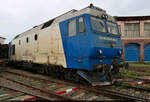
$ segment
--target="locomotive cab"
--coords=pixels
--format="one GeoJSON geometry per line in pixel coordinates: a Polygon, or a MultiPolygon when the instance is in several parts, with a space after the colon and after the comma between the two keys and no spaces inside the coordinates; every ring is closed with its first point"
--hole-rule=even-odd
{"type": "Polygon", "coordinates": [[[115,63],[120,63],[120,58],[122,54],[122,50],[121,35],[120,35],[117,23],[116,23],[112,21],[106,20],[108,19],[104,19],[97,17],[91,16],[90,19],[91,26],[92,42],[92,47],[94,50],[95,51],[91,53],[93,53],[92,56],[99,56],[100,60],[100,63],[103,64],[113,64],[114,59],[117,62],[115,63]]]}
{"type": "MultiPolygon", "coordinates": [[[[106,78],[110,75],[108,75],[109,71],[119,66],[120,60],[122,54],[122,50],[120,34],[119,31],[118,26],[115,22],[107,20],[106,18],[102,17],[102,18],[88,14],[85,14],[78,16],[67,20],[60,23],[60,29],[62,36],[65,56],[66,57],[67,67],[70,68],[74,69],[78,69],[78,74],[84,78],[89,82],[91,83],[96,82],[102,81],[101,82],[113,80],[110,78],[106,78]],[[88,75],[92,74],[91,75],[91,76],[88,75]]],[[[116,69],[118,73],[118,68],[116,68],[116,69]]]]}

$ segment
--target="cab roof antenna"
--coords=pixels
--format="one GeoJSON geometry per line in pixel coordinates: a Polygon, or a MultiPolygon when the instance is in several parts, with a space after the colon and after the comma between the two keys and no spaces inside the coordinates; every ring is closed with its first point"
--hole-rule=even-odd
{"type": "Polygon", "coordinates": [[[91,8],[95,6],[91,3],[89,7],[91,8]]]}

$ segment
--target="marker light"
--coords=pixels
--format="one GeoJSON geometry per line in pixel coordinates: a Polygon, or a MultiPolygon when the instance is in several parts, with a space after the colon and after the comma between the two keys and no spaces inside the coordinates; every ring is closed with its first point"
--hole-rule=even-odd
{"type": "Polygon", "coordinates": [[[120,49],[119,52],[120,56],[122,53],[120,49]]]}
{"type": "Polygon", "coordinates": [[[102,50],[99,50],[99,53],[102,54],[102,50]]]}

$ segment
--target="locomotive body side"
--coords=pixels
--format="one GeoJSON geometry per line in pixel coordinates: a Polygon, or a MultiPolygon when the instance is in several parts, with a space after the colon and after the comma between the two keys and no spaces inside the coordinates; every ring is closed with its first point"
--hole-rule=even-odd
{"type": "Polygon", "coordinates": [[[33,63],[40,64],[51,64],[63,66],[65,69],[66,67],[66,62],[63,48],[62,43],[59,27],[58,23],[44,29],[39,30],[35,31],[35,33],[28,34],[26,35],[13,40],[11,43],[12,43],[12,46],[15,46],[15,52],[12,52],[15,54],[12,54],[11,59],[12,60],[17,61],[21,61],[33,63]],[[34,37],[37,36],[37,38],[34,37]],[[27,40],[28,38],[28,42],[27,40]]]}

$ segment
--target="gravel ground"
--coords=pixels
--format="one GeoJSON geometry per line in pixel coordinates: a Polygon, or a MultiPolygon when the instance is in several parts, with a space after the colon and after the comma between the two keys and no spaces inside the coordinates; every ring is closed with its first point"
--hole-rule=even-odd
{"type": "Polygon", "coordinates": [[[0,87],[0,95],[6,94],[10,92],[14,92],[14,91],[9,89],[0,87]]]}
{"type": "Polygon", "coordinates": [[[13,98],[6,100],[9,101],[23,101],[23,100],[28,98],[33,96],[27,95],[22,95],[24,96],[20,96],[13,98]]]}
{"type": "Polygon", "coordinates": [[[150,92],[144,91],[140,91],[130,88],[126,88],[122,86],[117,87],[113,86],[114,87],[109,88],[114,91],[118,91],[122,93],[134,96],[143,98],[150,99],[150,92]]]}

